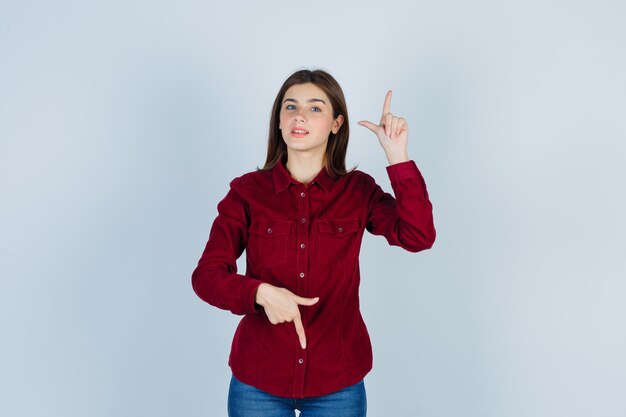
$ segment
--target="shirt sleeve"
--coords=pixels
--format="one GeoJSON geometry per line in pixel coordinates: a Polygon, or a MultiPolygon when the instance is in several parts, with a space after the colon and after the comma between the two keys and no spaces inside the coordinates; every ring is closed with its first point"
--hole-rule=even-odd
{"type": "Polygon", "coordinates": [[[431,248],[435,241],[436,233],[434,226],[432,207],[424,180],[414,161],[411,160],[394,164],[386,167],[395,196],[385,192],[381,188],[371,177],[371,185],[367,188],[369,192],[369,217],[365,228],[374,235],[382,235],[386,238],[390,245],[399,246],[411,252],[416,252],[431,248]]]}
{"type": "Polygon", "coordinates": [[[192,274],[192,288],[201,299],[214,306],[222,309],[229,310],[234,314],[241,315],[262,311],[259,305],[255,303],[256,290],[262,281],[237,273],[237,266],[236,261],[241,255],[246,246],[248,238],[248,212],[246,202],[237,190],[240,181],[239,177],[231,181],[229,193],[217,204],[218,214],[212,225],[207,243],[197,266],[192,274]]]}

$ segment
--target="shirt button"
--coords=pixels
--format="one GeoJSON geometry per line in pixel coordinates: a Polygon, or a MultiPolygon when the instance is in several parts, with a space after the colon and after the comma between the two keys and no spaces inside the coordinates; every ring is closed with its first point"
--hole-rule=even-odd
{"type": "Polygon", "coordinates": [[[343,230],[340,226],[338,229],[338,232],[343,232],[343,230]]]}
{"type": "Polygon", "coordinates": [[[302,218],[301,221],[301,223],[306,223],[306,218],[302,218]]]}
{"type": "Polygon", "coordinates": [[[304,362],[302,358],[301,358],[297,361],[301,364],[304,362]]]}
{"type": "Polygon", "coordinates": [[[267,233],[272,233],[272,229],[270,228],[268,228],[267,231],[267,233]]]}
{"type": "Polygon", "coordinates": [[[298,275],[302,278],[305,276],[305,273],[302,272],[298,275]]]}
{"type": "Polygon", "coordinates": [[[301,249],[304,249],[305,248],[305,244],[303,242],[300,246],[301,249]]]}
{"type": "Polygon", "coordinates": [[[300,195],[302,196],[300,197],[305,197],[306,194],[303,192],[302,191],[300,195]]]}

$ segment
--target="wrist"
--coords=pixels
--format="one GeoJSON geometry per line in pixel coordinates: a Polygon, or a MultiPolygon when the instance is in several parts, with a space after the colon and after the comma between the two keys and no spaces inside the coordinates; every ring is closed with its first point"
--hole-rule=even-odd
{"type": "Polygon", "coordinates": [[[403,153],[391,155],[388,154],[387,157],[389,164],[392,165],[399,163],[408,161],[410,160],[407,153],[405,152],[403,153]]]}
{"type": "Polygon", "coordinates": [[[264,306],[265,302],[265,296],[267,289],[267,288],[270,284],[265,283],[261,283],[257,288],[255,295],[255,303],[261,306],[264,306]]]}

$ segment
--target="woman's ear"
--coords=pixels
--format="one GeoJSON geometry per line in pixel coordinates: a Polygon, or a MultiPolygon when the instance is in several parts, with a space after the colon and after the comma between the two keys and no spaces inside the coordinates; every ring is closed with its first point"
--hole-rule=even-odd
{"type": "Polygon", "coordinates": [[[337,133],[342,125],[343,125],[344,119],[343,115],[339,115],[335,120],[333,124],[332,132],[333,134],[337,134],[337,133]]]}

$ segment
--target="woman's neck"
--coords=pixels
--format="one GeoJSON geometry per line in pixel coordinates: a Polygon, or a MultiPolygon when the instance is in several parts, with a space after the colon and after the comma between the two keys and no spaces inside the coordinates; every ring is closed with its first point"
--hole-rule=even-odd
{"type": "Polygon", "coordinates": [[[286,168],[292,177],[296,180],[306,185],[314,179],[324,166],[324,155],[309,155],[296,153],[288,154],[288,160],[286,166],[286,168]]]}

